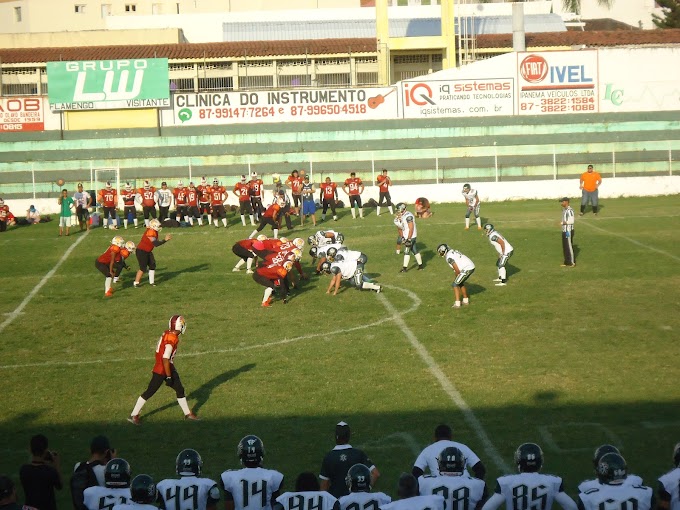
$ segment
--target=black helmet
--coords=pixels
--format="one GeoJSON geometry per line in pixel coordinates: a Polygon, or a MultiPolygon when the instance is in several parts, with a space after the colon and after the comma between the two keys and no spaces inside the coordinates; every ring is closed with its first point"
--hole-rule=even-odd
{"type": "Polygon", "coordinates": [[[146,504],[153,504],[157,498],[157,489],[152,477],[146,474],[140,474],[133,479],[130,486],[131,498],[135,503],[146,504]]]}
{"type": "Polygon", "coordinates": [[[620,451],[615,446],[607,444],[603,444],[596,449],[593,455],[593,467],[597,472],[599,462],[601,458],[605,455],[609,453],[615,453],[620,454],[620,451]]]}
{"type": "Polygon", "coordinates": [[[199,453],[193,449],[183,449],[178,455],[176,459],[176,471],[179,476],[200,476],[202,469],[203,462],[199,453]]]}
{"type": "Polygon", "coordinates": [[[350,492],[370,492],[371,488],[371,473],[369,468],[363,464],[357,463],[352,466],[348,471],[345,480],[347,487],[350,492]]]}
{"type": "Polygon", "coordinates": [[[455,447],[448,447],[443,449],[438,458],[439,473],[452,473],[459,474],[464,471],[466,460],[464,455],[461,450],[455,447]]]}
{"type": "Polygon", "coordinates": [[[543,461],[543,453],[540,447],[534,443],[525,443],[520,445],[516,451],[514,458],[520,472],[537,472],[541,469],[543,461]]]}
{"type": "Polygon", "coordinates": [[[265,452],[263,443],[261,439],[254,435],[247,435],[240,440],[237,449],[237,453],[241,461],[245,465],[252,465],[259,466],[263,460],[265,452]]]}
{"type": "Polygon", "coordinates": [[[104,471],[105,485],[108,488],[126,488],[130,486],[131,472],[130,466],[128,462],[121,458],[114,458],[107,463],[104,471]]]}
{"type": "Polygon", "coordinates": [[[619,453],[608,453],[603,456],[598,463],[597,470],[598,481],[603,484],[614,485],[621,485],[627,476],[627,465],[625,460],[619,453]]]}

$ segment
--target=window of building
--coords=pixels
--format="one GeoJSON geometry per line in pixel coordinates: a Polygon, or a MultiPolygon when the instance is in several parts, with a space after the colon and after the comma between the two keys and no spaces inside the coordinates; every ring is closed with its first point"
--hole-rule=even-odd
{"type": "Polygon", "coordinates": [[[85,7],[87,7],[83,4],[76,4],[74,7],[74,9],[75,13],[80,14],[84,14],[85,12],[85,7]]]}
{"type": "Polygon", "coordinates": [[[18,22],[22,22],[22,8],[20,7],[14,7],[14,11],[15,21],[18,22]]]}
{"type": "Polygon", "coordinates": [[[135,4],[125,4],[125,12],[136,12],[137,9],[137,5],[135,4]]]}
{"type": "Polygon", "coordinates": [[[111,16],[112,11],[112,7],[111,4],[102,4],[101,7],[101,17],[104,18],[108,16],[111,16]]]}

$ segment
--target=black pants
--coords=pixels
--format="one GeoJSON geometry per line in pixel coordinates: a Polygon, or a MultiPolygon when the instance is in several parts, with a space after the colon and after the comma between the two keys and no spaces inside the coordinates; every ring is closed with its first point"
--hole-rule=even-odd
{"type": "Polygon", "coordinates": [[[330,206],[333,216],[336,216],[336,204],[335,200],[331,199],[326,199],[324,198],[322,202],[322,204],[323,208],[321,213],[325,215],[330,206]]]}
{"type": "Polygon", "coordinates": [[[4,221],[0,221],[0,232],[5,232],[7,229],[7,222],[3,220],[4,221]]]}
{"type": "Polygon", "coordinates": [[[169,213],[169,206],[163,207],[165,206],[159,206],[159,219],[162,223],[166,218],[167,220],[169,213]]]}
{"type": "Polygon", "coordinates": [[[389,192],[380,192],[379,195],[379,199],[378,206],[382,206],[383,202],[385,202],[385,205],[389,207],[393,205],[391,201],[391,196],[389,192]]]}
{"type": "Polygon", "coordinates": [[[254,254],[240,245],[241,244],[235,243],[232,248],[232,252],[240,258],[246,261],[250,258],[254,258],[254,254]]]}
{"type": "Polygon", "coordinates": [[[279,226],[277,221],[270,217],[262,217],[260,220],[258,228],[256,229],[258,233],[259,232],[262,231],[267,225],[271,225],[272,229],[278,229],[279,226]]]}
{"type": "MultiPolygon", "coordinates": [[[[144,400],[148,400],[158,391],[165,381],[165,376],[154,372],[153,371],[152,376],[147,388],[141,396],[144,400]]],[[[179,399],[185,397],[185,390],[181,382],[180,377],[173,364],[171,364],[171,373],[173,381],[171,387],[176,393],[176,397],[179,399]]]]}
{"type": "Polygon", "coordinates": [[[562,243],[564,258],[564,265],[571,265],[575,264],[575,256],[573,247],[574,237],[575,233],[573,229],[570,233],[569,237],[566,236],[567,232],[562,232],[562,243]]]}
{"type": "Polygon", "coordinates": [[[349,202],[350,208],[354,207],[355,205],[359,208],[363,207],[362,206],[362,202],[361,197],[360,195],[349,195],[349,202]]]}
{"type": "Polygon", "coordinates": [[[275,281],[267,278],[255,272],[253,275],[253,279],[259,284],[276,290],[280,293],[280,297],[284,299],[288,296],[289,288],[287,277],[280,279],[275,281]],[[276,281],[278,281],[279,285],[276,284],[276,281]]]}
{"type": "Polygon", "coordinates": [[[103,211],[104,219],[105,220],[110,217],[111,219],[116,220],[117,218],[116,208],[114,207],[103,207],[103,211]]]}
{"type": "Polygon", "coordinates": [[[143,209],[143,215],[145,220],[151,218],[156,219],[156,210],[155,206],[144,206],[143,209]]]}
{"type": "Polygon", "coordinates": [[[148,270],[156,270],[156,263],[155,258],[152,252],[148,252],[143,250],[137,249],[135,253],[139,264],[140,270],[144,272],[148,270]]]}
{"type": "Polygon", "coordinates": [[[110,266],[99,261],[100,260],[95,260],[95,267],[107,278],[114,276],[110,273],[110,266]]]}
{"type": "Polygon", "coordinates": [[[290,204],[287,204],[280,210],[278,218],[279,220],[279,226],[281,223],[283,217],[285,220],[286,226],[288,230],[292,230],[293,226],[292,227],[292,222],[290,216],[290,204]]]}

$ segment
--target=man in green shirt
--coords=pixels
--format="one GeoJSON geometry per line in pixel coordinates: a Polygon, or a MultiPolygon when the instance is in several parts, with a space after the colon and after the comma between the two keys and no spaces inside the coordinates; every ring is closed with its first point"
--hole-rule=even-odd
{"type": "Polygon", "coordinates": [[[62,236],[65,228],[65,235],[69,237],[69,232],[70,228],[72,211],[75,207],[75,203],[72,197],[68,196],[68,190],[63,188],[61,195],[58,200],[60,206],[59,227],[59,236],[62,236]]]}

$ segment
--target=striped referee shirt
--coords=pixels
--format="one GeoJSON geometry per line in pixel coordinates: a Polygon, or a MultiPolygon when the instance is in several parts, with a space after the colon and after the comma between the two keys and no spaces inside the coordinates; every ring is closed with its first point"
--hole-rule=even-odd
{"type": "Polygon", "coordinates": [[[562,216],[562,232],[570,232],[574,230],[574,220],[575,222],[574,211],[571,206],[567,206],[567,207],[563,209],[562,216]]]}

